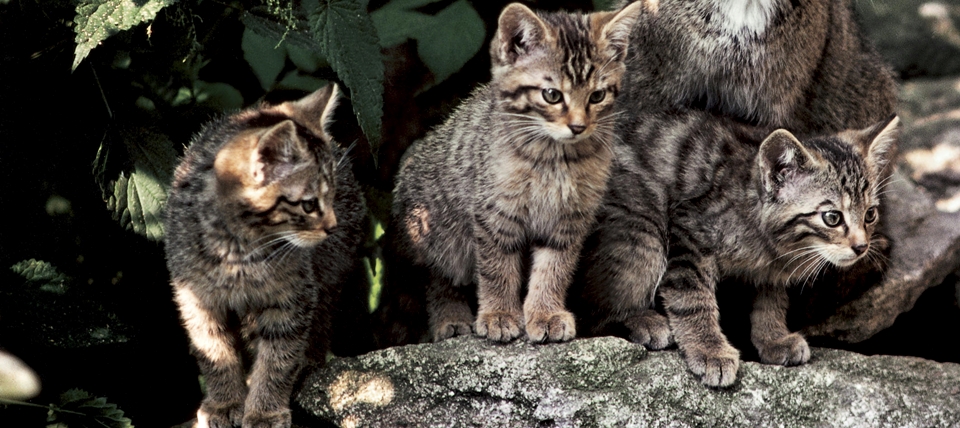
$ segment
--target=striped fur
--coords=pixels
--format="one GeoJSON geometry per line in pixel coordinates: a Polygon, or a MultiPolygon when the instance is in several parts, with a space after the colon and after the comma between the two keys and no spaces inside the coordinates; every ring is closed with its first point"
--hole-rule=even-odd
{"type": "Polygon", "coordinates": [[[763,126],[788,129],[800,136],[864,128],[895,113],[897,101],[896,85],[890,70],[861,33],[851,0],[660,0],[660,13],[640,19],[632,36],[625,95],[620,101],[631,110],[691,107],[716,113],[763,126]]]}
{"type": "Polygon", "coordinates": [[[322,362],[329,347],[332,307],[344,282],[358,270],[356,250],[362,239],[363,202],[349,166],[338,166],[338,148],[324,128],[336,103],[336,86],[328,86],[297,102],[248,110],[209,123],[193,140],[175,174],[166,209],[166,254],[176,301],[208,390],[198,412],[199,427],[290,427],[289,399],[299,372],[305,364],[322,362]],[[250,367],[245,366],[244,349],[255,356],[250,367]]]}
{"type": "Polygon", "coordinates": [[[739,277],[755,284],[761,289],[752,315],[752,338],[764,362],[788,365],[805,363],[810,355],[804,338],[786,328],[786,286],[811,283],[826,267],[846,268],[862,260],[868,264],[879,256],[876,228],[883,173],[896,138],[897,118],[866,129],[806,139],[802,142],[783,129],[770,133],[699,111],[655,114],[627,122],[625,144],[618,144],[608,196],[598,215],[598,248],[587,257],[585,301],[593,311],[586,316],[597,327],[623,321],[631,331],[632,339],[659,350],[675,339],[691,370],[709,386],[727,386],[735,381],[739,355],[720,331],[714,286],[723,277],[739,277]],[[668,320],[650,310],[655,292],[662,297],[668,320]]]}
{"type": "Polygon", "coordinates": [[[525,334],[533,342],[570,340],[576,334],[572,314],[565,309],[564,300],[585,234],[594,222],[594,213],[605,191],[611,159],[615,115],[612,105],[620,89],[628,32],[642,8],[639,3],[615,13],[536,13],[518,3],[505,7],[491,47],[492,81],[465,100],[446,122],[410,148],[403,158],[394,193],[393,226],[399,236],[394,240],[402,256],[429,270],[431,278],[426,290],[430,332],[434,341],[472,332],[497,341],[508,341],[525,334]],[[477,285],[478,309],[475,321],[464,288],[477,285]],[[521,301],[527,273],[526,297],[521,301]]]}

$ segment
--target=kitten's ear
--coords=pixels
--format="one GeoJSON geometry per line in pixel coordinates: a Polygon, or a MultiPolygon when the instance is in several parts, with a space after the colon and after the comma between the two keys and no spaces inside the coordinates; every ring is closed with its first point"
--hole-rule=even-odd
{"type": "Polygon", "coordinates": [[[332,140],[329,130],[333,113],[338,103],[340,92],[338,86],[333,82],[298,100],[288,103],[284,103],[289,110],[288,114],[309,129],[315,134],[323,138],[327,141],[332,140]]]}
{"type": "Polygon", "coordinates": [[[527,54],[548,42],[552,37],[546,25],[532,10],[520,3],[510,3],[501,13],[498,20],[498,29],[491,46],[491,56],[495,65],[512,65],[519,58],[527,54]]]}
{"type": "Polygon", "coordinates": [[[597,24],[601,25],[601,42],[606,44],[605,48],[616,61],[622,61],[626,54],[629,43],[629,37],[635,24],[642,13],[656,13],[659,5],[658,0],[640,0],[628,5],[618,12],[600,13],[596,14],[597,24]]]}
{"type": "Polygon", "coordinates": [[[254,173],[256,179],[264,185],[287,176],[296,170],[298,165],[303,164],[311,154],[306,142],[297,135],[296,124],[291,120],[286,120],[272,127],[260,136],[257,147],[257,160],[254,173]]]}
{"type": "Polygon", "coordinates": [[[761,169],[764,187],[767,192],[774,192],[781,188],[783,184],[804,170],[817,167],[821,162],[818,156],[808,151],[798,139],[791,133],[783,129],[779,129],[770,134],[761,144],[758,157],[758,163],[761,169]]]}
{"type": "Polygon", "coordinates": [[[895,154],[900,128],[900,120],[898,116],[894,115],[889,119],[863,131],[866,135],[862,145],[860,149],[872,174],[877,175],[881,173],[895,154]]]}

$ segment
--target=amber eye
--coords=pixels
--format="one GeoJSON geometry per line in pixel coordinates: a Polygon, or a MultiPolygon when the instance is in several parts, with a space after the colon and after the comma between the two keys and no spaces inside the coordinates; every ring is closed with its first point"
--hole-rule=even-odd
{"type": "Polygon", "coordinates": [[[835,227],[841,224],[843,220],[843,216],[841,212],[837,211],[827,211],[822,213],[822,218],[825,224],[829,227],[835,227]]]}
{"type": "Polygon", "coordinates": [[[877,219],[878,215],[878,211],[876,207],[870,207],[866,212],[864,217],[864,221],[868,224],[874,223],[877,219]]]}
{"type": "Polygon", "coordinates": [[[595,104],[599,103],[605,99],[605,97],[606,91],[602,90],[597,90],[590,94],[590,95],[589,99],[590,103],[595,104]]]}
{"type": "Polygon", "coordinates": [[[547,88],[542,91],[542,95],[545,101],[550,104],[554,104],[558,103],[563,99],[562,94],[559,90],[552,88],[547,88]]]}
{"type": "Polygon", "coordinates": [[[309,214],[317,211],[318,207],[318,199],[305,199],[300,202],[301,207],[303,211],[309,214]]]}

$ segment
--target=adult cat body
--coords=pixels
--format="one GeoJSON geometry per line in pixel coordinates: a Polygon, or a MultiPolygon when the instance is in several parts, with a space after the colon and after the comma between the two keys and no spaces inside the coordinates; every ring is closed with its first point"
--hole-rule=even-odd
{"type": "Polygon", "coordinates": [[[325,130],[337,100],[337,88],[331,84],[300,100],[250,109],[210,122],[195,137],[178,166],[166,208],[166,254],[176,301],[208,390],[197,414],[200,427],[289,427],[291,423],[289,405],[290,395],[301,369],[308,364],[323,362],[330,344],[332,315],[342,287],[359,278],[358,248],[363,238],[364,203],[349,166],[341,163],[340,149],[325,130]],[[245,350],[253,356],[251,367],[247,367],[245,350]]]}
{"type": "MultiPolygon", "coordinates": [[[[663,112],[689,109],[709,112],[728,119],[721,121],[734,129],[746,129],[745,123],[770,131],[782,127],[802,137],[866,128],[893,115],[897,98],[896,85],[887,67],[860,33],[850,2],[822,0],[692,0],[661,0],[659,14],[641,16],[632,35],[624,93],[617,106],[625,111],[623,133],[632,133],[631,127],[648,117],[658,118],[653,124],[661,123],[663,112]]],[[[582,327],[597,335],[625,329],[626,337],[657,350],[673,342],[666,319],[652,311],[657,282],[644,279],[653,272],[662,272],[662,266],[646,266],[624,261],[623,255],[645,251],[626,231],[644,220],[625,214],[600,216],[598,230],[589,238],[584,251],[589,256],[577,278],[584,291],[576,293],[581,298],[582,327]]],[[[662,137],[672,131],[650,133],[642,139],[631,136],[626,142],[655,158],[671,150],[662,137]],[[648,147],[661,147],[661,152],[648,147]]],[[[629,191],[623,190],[620,196],[609,195],[605,204],[621,202],[629,191]]],[[[762,138],[756,136],[749,140],[759,144],[762,138]]],[[[896,153],[896,143],[888,151],[896,153]]]]}
{"type": "Polygon", "coordinates": [[[891,72],[860,31],[851,0],[660,0],[660,14],[641,17],[632,36],[625,93],[621,100],[630,110],[690,107],[710,111],[749,123],[789,129],[799,135],[864,128],[895,113],[898,92],[891,72]]]}
{"type": "MultiPolygon", "coordinates": [[[[763,362],[786,365],[805,363],[810,355],[805,339],[786,327],[787,286],[812,282],[826,265],[843,268],[877,256],[875,228],[879,215],[879,193],[900,120],[895,118],[863,130],[854,130],[799,140],[783,129],[772,133],[700,111],[679,111],[652,114],[626,122],[626,144],[616,145],[616,158],[608,198],[599,214],[600,221],[621,219],[622,229],[604,228],[600,234],[617,235],[619,242],[631,241],[634,252],[621,252],[604,263],[627,267],[622,272],[636,272],[630,282],[636,286],[606,289],[592,299],[615,308],[644,297],[630,294],[659,289],[672,333],[690,369],[709,386],[727,386],[735,380],[739,355],[721,332],[714,286],[723,278],[736,277],[756,285],[759,291],[751,317],[753,341],[763,362]],[[629,144],[642,141],[659,141],[657,145],[629,144]]],[[[666,346],[667,336],[645,338],[660,347],[666,346]]],[[[661,322],[658,315],[636,317],[636,322],[661,322]]]]}
{"type": "Polygon", "coordinates": [[[525,333],[532,342],[570,340],[575,334],[574,320],[563,304],[583,239],[591,227],[595,211],[606,189],[614,125],[613,102],[620,89],[627,36],[642,8],[639,3],[618,12],[593,14],[537,13],[519,4],[508,5],[500,15],[498,31],[491,44],[492,80],[463,102],[445,123],[413,145],[403,157],[394,192],[393,225],[399,236],[395,241],[403,257],[430,270],[430,283],[426,288],[430,331],[434,341],[470,332],[474,326],[478,334],[499,341],[509,341],[525,333]],[[468,303],[470,286],[477,285],[478,306],[476,322],[468,303]],[[527,297],[521,302],[526,257],[531,260],[527,297]]]}

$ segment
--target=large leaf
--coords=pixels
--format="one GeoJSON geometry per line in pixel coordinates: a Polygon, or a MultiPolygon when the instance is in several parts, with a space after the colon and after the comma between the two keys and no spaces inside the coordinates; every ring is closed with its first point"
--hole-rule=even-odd
{"type": "Polygon", "coordinates": [[[349,89],[355,114],[374,151],[378,148],[380,140],[381,120],[383,109],[383,89],[384,70],[376,30],[366,10],[365,2],[358,0],[319,0],[310,14],[309,21],[311,30],[324,55],[337,75],[349,89]]]}
{"type": "MultiPolygon", "coordinates": [[[[163,234],[162,213],[166,202],[168,187],[172,178],[172,170],[176,161],[176,152],[168,138],[164,135],[148,129],[132,129],[118,131],[128,154],[131,166],[120,170],[117,177],[105,182],[99,181],[108,209],[113,212],[113,218],[119,221],[122,226],[152,240],[162,240],[163,234]]],[[[106,141],[101,146],[94,164],[94,171],[99,180],[106,180],[110,168],[107,164],[111,148],[106,141]]]]}
{"type": "Polygon", "coordinates": [[[95,47],[110,36],[120,31],[128,29],[143,22],[151,21],[161,9],[176,2],[178,0],[81,0],[76,8],[75,29],[77,45],[72,70],[76,68],[89,53],[95,47]]]}
{"type": "Polygon", "coordinates": [[[107,402],[106,398],[94,396],[85,391],[77,389],[71,389],[60,396],[60,405],[51,405],[48,413],[47,428],[84,428],[88,427],[109,428],[133,428],[132,421],[124,416],[124,412],[115,405],[107,402]]]}

